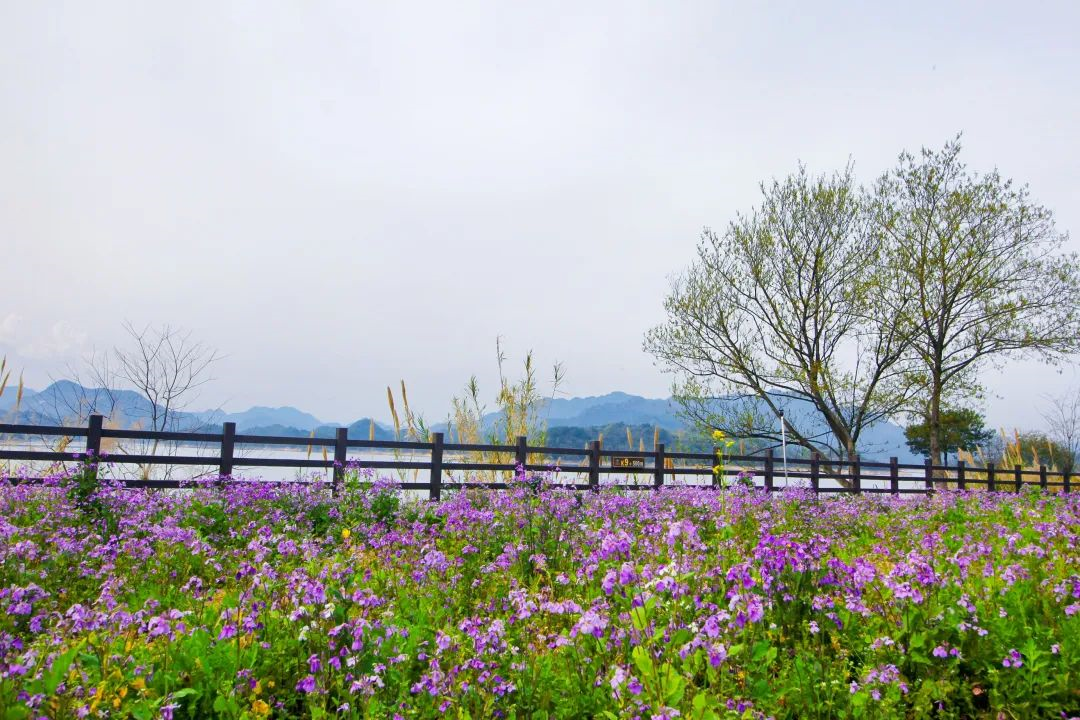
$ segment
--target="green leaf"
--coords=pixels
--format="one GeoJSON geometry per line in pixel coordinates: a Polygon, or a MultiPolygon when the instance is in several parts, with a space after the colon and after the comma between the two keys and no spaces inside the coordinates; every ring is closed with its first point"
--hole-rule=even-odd
{"type": "Polygon", "coordinates": [[[681,628],[671,635],[670,647],[680,647],[689,641],[694,636],[687,628],[681,628]]]}
{"type": "Polygon", "coordinates": [[[633,626],[637,631],[642,632],[648,626],[649,620],[649,614],[645,607],[632,607],[630,614],[633,626]]]}
{"type": "Polygon", "coordinates": [[[668,706],[677,707],[680,703],[685,693],[686,683],[679,673],[669,664],[665,664],[661,667],[660,674],[662,687],[661,691],[668,706]]]}
{"type": "Polygon", "coordinates": [[[23,720],[30,715],[30,710],[24,705],[15,705],[8,707],[5,711],[5,720],[23,720]]]}
{"type": "Polygon", "coordinates": [[[63,680],[67,673],[78,651],[77,647],[69,650],[55,659],[51,668],[43,677],[46,696],[51,696],[55,694],[56,689],[63,680]]]}
{"type": "Polygon", "coordinates": [[[653,661],[648,652],[643,646],[635,646],[631,654],[633,662],[644,679],[651,677],[653,670],[653,661]]]}

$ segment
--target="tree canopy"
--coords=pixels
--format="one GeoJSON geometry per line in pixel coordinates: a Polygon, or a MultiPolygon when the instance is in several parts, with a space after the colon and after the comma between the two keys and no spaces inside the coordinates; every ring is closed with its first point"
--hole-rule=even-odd
{"type": "Polygon", "coordinates": [[[1027,187],[1017,187],[996,172],[972,174],[960,160],[959,138],[940,149],[901,154],[897,164],[868,188],[857,186],[851,168],[815,178],[802,167],[786,178],[763,185],[760,205],[731,221],[723,232],[703,231],[694,263],[674,279],[664,305],[668,321],[648,332],[643,346],[676,376],[674,392],[686,416],[705,428],[717,428],[734,437],[779,441],[779,415],[787,409],[791,442],[830,458],[854,457],[868,426],[906,414],[925,417],[926,453],[939,465],[942,451],[956,443],[942,412],[980,396],[980,371],[1011,358],[1031,355],[1053,363],[1080,349],[1080,260],[1060,250],[1065,237],[1055,229],[1051,212],[1033,201],[1027,187]]]}
{"type": "Polygon", "coordinates": [[[1076,255],[1059,252],[1066,236],[1055,229],[1051,211],[1033,201],[1027,187],[1018,187],[994,171],[981,175],[970,172],[960,160],[961,144],[956,138],[939,151],[924,149],[918,156],[902,153],[897,167],[881,176],[874,189],[878,214],[875,223],[882,235],[885,261],[898,280],[899,295],[885,294],[886,302],[901,321],[910,352],[919,365],[917,402],[927,409],[929,456],[938,463],[944,442],[941,414],[948,398],[980,392],[979,371],[1010,358],[1034,356],[1052,362],[1080,349],[1080,267],[1076,255]]]}
{"type": "Polygon", "coordinates": [[[829,176],[812,177],[802,168],[788,178],[762,186],[762,203],[750,213],[737,217],[721,234],[706,229],[699,244],[696,263],[675,279],[665,305],[669,322],[648,332],[644,347],[679,376],[674,392],[688,418],[733,436],[780,442],[778,415],[787,408],[789,441],[830,458],[853,457],[864,429],[904,408],[909,392],[906,343],[895,313],[884,312],[882,288],[888,281],[879,275],[881,249],[866,196],[856,188],[850,169],[829,176]]]}
{"type": "MultiPolygon", "coordinates": [[[[993,431],[985,427],[984,417],[974,410],[965,408],[943,410],[939,417],[940,429],[940,441],[943,452],[962,450],[973,452],[978,448],[985,446],[993,440],[995,435],[993,431]]],[[[912,452],[925,457],[930,457],[930,429],[928,419],[924,418],[918,422],[908,425],[905,430],[906,444],[912,452]]]]}

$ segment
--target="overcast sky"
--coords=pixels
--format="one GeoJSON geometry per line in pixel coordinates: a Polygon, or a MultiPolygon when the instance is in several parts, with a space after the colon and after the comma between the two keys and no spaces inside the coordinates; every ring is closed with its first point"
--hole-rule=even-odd
{"type": "MultiPolygon", "coordinates": [[[[474,372],[493,399],[496,336],[503,335],[513,369],[532,347],[544,372],[555,359],[566,363],[566,393],[585,396],[616,390],[665,397],[671,382],[640,349],[643,332],[660,321],[669,276],[690,263],[702,226],[720,227],[757,201],[758,182],[790,173],[801,160],[818,173],[854,162],[858,177],[870,182],[904,149],[938,146],[962,130],[967,164],[1029,183],[1034,197],[1054,211],[1060,228],[1080,238],[1080,4],[1062,3],[517,3],[299,2],[69,3],[0,1],[0,233],[4,255],[0,348],[39,390],[92,347],[109,347],[122,339],[121,321],[182,326],[225,354],[198,404],[240,410],[254,404],[295,405],[331,421],[386,415],[385,385],[406,379],[413,404],[434,421],[445,415],[450,399],[474,372]]],[[[1038,396],[1080,386],[1080,373],[1017,364],[991,377],[990,420],[1007,427],[1036,423],[1038,396]]]]}

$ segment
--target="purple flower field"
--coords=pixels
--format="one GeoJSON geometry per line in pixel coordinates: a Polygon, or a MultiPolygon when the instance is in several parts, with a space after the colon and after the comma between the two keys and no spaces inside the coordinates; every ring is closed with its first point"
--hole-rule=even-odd
{"type": "Polygon", "coordinates": [[[93,717],[130,718],[887,718],[1067,718],[1080,714],[1080,496],[943,492],[930,497],[847,496],[817,499],[805,492],[667,488],[657,492],[574,493],[531,480],[505,492],[453,489],[439,505],[405,498],[387,483],[353,470],[337,499],[319,486],[235,484],[170,492],[89,488],[82,476],[58,477],[46,486],[0,486],[0,719],[93,717]]]}

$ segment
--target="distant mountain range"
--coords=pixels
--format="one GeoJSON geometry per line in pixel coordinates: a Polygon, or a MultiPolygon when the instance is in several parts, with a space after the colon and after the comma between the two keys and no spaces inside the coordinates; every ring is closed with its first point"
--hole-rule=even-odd
{"type": "MultiPolygon", "coordinates": [[[[548,445],[554,447],[579,447],[603,433],[605,447],[612,449],[637,449],[643,441],[646,448],[651,449],[654,435],[659,428],[660,440],[671,449],[702,449],[709,446],[710,441],[696,436],[678,415],[673,399],[652,399],[620,392],[598,396],[552,399],[544,411],[548,428],[548,445]],[[630,432],[630,447],[627,443],[627,428],[630,432]]],[[[107,414],[114,423],[123,428],[148,427],[152,405],[138,393],[126,390],[113,393],[111,397],[102,389],[86,388],[70,381],[57,381],[41,391],[25,389],[19,412],[13,412],[15,393],[9,390],[0,396],[0,414],[4,421],[37,424],[62,424],[93,410],[107,414]]],[[[178,413],[176,429],[186,430],[234,422],[240,434],[307,438],[313,431],[316,437],[333,437],[338,425],[322,421],[314,415],[290,406],[277,407],[255,406],[243,412],[227,413],[215,410],[178,413]]],[[[906,448],[902,427],[884,421],[864,432],[862,447],[867,460],[895,456],[905,463],[920,460],[906,448]]],[[[367,439],[374,428],[374,438],[380,440],[394,440],[393,426],[364,417],[348,425],[350,439],[367,439]]],[[[485,431],[493,428],[501,415],[490,412],[484,419],[485,431]]],[[[435,431],[445,430],[445,424],[432,426],[435,431]]]]}

